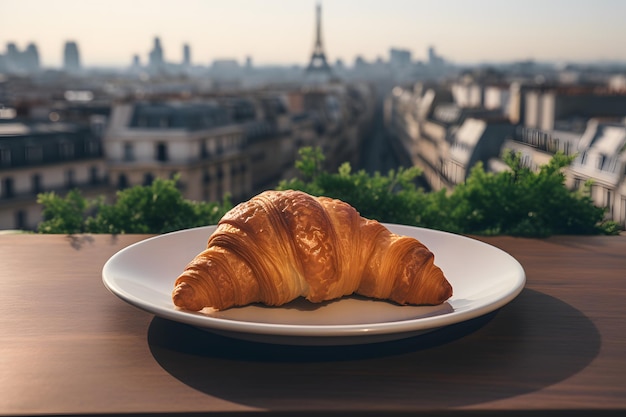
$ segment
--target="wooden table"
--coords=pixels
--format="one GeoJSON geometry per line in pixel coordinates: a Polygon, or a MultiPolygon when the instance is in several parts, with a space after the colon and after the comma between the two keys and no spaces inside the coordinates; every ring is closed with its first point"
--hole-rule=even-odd
{"type": "Polygon", "coordinates": [[[272,412],[279,415],[350,415],[355,414],[502,415],[504,411],[514,415],[534,414],[538,409],[560,415],[626,415],[626,237],[554,237],[542,240],[501,237],[481,239],[506,251],[518,259],[527,272],[527,287],[515,300],[495,314],[410,339],[376,345],[337,347],[284,347],[232,340],[159,318],[130,306],[108,292],[101,282],[101,268],[108,258],[123,247],[147,237],[138,235],[109,236],[0,235],[0,415],[182,413],[208,412],[230,415],[272,412]]]}

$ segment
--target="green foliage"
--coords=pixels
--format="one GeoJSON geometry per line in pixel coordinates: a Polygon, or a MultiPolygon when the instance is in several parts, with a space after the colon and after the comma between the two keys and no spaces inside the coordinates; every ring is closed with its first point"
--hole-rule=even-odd
{"type": "Polygon", "coordinates": [[[299,152],[300,160],[295,164],[301,171],[304,167],[305,172],[301,172],[303,179],[297,178],[280,182],[276,189],[282,190],[289,189],[297,189],[317,196],[322,195],[343,200],[359,210],[360,214],[365,217],[391,223],[412,224],[416,222],[414,214],[418,207],[425,205],[425,194],[415,186],[415,180],[421,173],[417,167],[406,169],[391,170],[387,175],[376,174],[370,175],[363,170],[352,172],[349,162],[342,164],[337,173],[332,174],[317,168],[322,166],[324,158],[319,149],[304,148],[299,152]]]}
{"type": "MultiPolygon", "coordinates": [[[[384,222],[418,226],[464,234],[530,236],[540,237],[555,234],[618,234],[621,228],[614,222],[604,220],[605,209],[595,206],[588,191],[570,191],[565,185],[564,169],[573,159],[558,153],[537,172],[524,167],[518,154],[508,153],[504,158],[510,170],[498,173],[486,173],[481,163],[475,166],[465,182],[456,186],[453,191],[426,192],[415,184],[422,171],[415,167],[392,170],[385,175],[378,173],[371,175],[362,170],[353,172],[349,163],[342,164],[335,174],[323,170],[325,156],[319,148],[302,148],[296,165],[301,177],[279,182],[277,190],[298,189],[314,195],[322,195],[343,200],[355,207],[362,216],[384,222]]],[[[41,233],[163,233],[181,229],[217,223],[232,206],[228,198],[219,203],[195,202],[184,199],[176,185],[177,180],[156,179],[151,186],[137,186],[118,192],[114,204],[106,204],[102,198],[87,200],[77,190],[70,191],[64,198],[52,193],[39,194],[38,201],[43,207],[44,221],[38,226],[41,233]]]]}
{"type": "Polygon", "coordinates": [[[170,180],[156,179],[150,186],[136,186],[118,192],[115,204],[106,204],[102,199],[88,200],[75,190],[71,191],[64,197],[49,193],[39,195],[38,202],[44,206],[43,213],[44,221],[40,223],[38,230],[43,233],[110,233],[114,234],[125,233],[162,233],[216,223],[232,205],[227,197],[220,203],[196,202],[184,199],[176,185],[176,179],[170,180]]]}
{"type": "Polygon", "coordinates": [[[565,185],[565,178],[562,169],[571,163],[574,158],[558,153],[536,173],[522,165],[519,154],[507,153],[504,158],[510,170],[495,174],[485,172],[481,164],[477,164],[466,181],[455,188],[450,198],[456,201],[454,214],[464,233],[488,235],[493,234],[502,234],[518,236],[546,236],[554,234],[581,234],[614,233],[615,224],[611,222],[604,222],[605,209],[594,205],[590,196],[569,190],[565,185]]]}
{"type": "Polygon", "coordinates": [[[42,214],[44,219],[38,226],[39,232],[52,234],[65,233],[71,234],[86,232],[86,227],[85,222],[89,212],[96,206],[100,204],[100,200],[87,201],[78,190],[72,190],[63,198],[53,192],[42,193],[38,195],[37,203],[43,206],[42,214]]]}
{"type": "Polygon", "coordinates": [[[363,171],[352,173],[349,164],[342,165],[337,173],[324,172],[317,168],[323,163],[323,156],[320,150],[305,148],[300,153],[300,160],[297,165],[303,177],[281,182],[277,189],[298,189],[316,195],[323,195],[341,199],[351,204],[365,217],[376,219],[383,222],[407,224],[466,234],[490,235],[545,236],[556,234],[615,234],[620,231],[616,222],[604,221],[605,209],[594,205],[589,194],[568,190],[562,169],[571,163],[573,157],[557,154],[536,173],[521,164],[520,154],[507,153],[504,158],[510,170],[499,173],[487,173],[481,164],[477,164],[472,170],[465,183],[459,184],[451,193],[445,190],[427,193],[415,186],[415,180],[421,173],[417,168],[399,169],[384,176],[378,173],[369,175],[363,171]]]}
{"type": "Polygon", "coordinates": [[[295,166],[306,181],[314,180],[317,177],[323,172],[323,165],[325,158],[324,154],[320,148],[305,147],[299,150],[300,159],[295,162],[295,166]]]}

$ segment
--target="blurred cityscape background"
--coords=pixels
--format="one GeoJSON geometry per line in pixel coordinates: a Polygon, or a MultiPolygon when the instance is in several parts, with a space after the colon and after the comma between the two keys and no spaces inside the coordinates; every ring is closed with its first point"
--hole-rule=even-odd
{"type": "Polygon", "coordinates": [[[567,186],[577,190],[592,179],[591,195],[598,206],[607,207],[607,217],[626,225],[626,50],[619,41],[626,38],[626,26],[619,21],[626,11],[626,3],[615,0],[580,2],[531,0],[515,5],[497,1],[308,1],[261,0],[150,2],[149,1],[4,1],[0,24],[0,138],[0,229],[35,230],[42,217],[36,194],[49,190],[62,194],[76,187],[86,195],[113,199],[117,190],[179,175],[182,194],[192,200],[218,201],[229,194],[236,203],[295,175],[294,163],[302,146],[321,147],[326,157],[327,169],[334,172],[343,161],[370,173],[414,165],[423,169],[422,186],[430,190],[450,189],[464,181],[472,167],[479,161],[492,173],[507,169],[501,158],[506,151],[521,153],[523,163],[536,170],[558,152],[577,156],[566,171],[567,186]]]}

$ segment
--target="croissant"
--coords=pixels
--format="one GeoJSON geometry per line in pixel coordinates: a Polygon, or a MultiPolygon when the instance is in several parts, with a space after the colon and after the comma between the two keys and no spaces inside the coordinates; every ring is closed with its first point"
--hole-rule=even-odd
{"type": "Polygon", "coordinates": [[[377,221],[364,218],[350,205],[342,201],[325,197],[314,197],[301,191],[266,191],[231,209],[219,222],[216,230],[208,239],[207,248],[195,257],[176,280],[172,296],[175,305],[183,310],[197,311],[207,308],[219,310],[256,303],[278,306],[300,297],[316,303],[356,293],[362,296],[391,301],[399,304],[428,305],[439,305],[452,296],[452,288],[440,268],[434,265],[434,254],[416,239],[392,233],[377,221]]]}

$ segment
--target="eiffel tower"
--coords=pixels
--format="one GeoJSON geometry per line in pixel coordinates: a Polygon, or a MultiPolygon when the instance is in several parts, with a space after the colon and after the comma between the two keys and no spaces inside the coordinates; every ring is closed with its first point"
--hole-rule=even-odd
{"type": "Polygon", "coordinates": [[[316,40],[313,52],[311,56],[310,62],[306,70],[307,73],[322,73],[330,75],[331,73],[331,69],[327,61],[325,53],[322,45],[321,36],[321,6],[318,4],[316,7],[316,40]]]}

